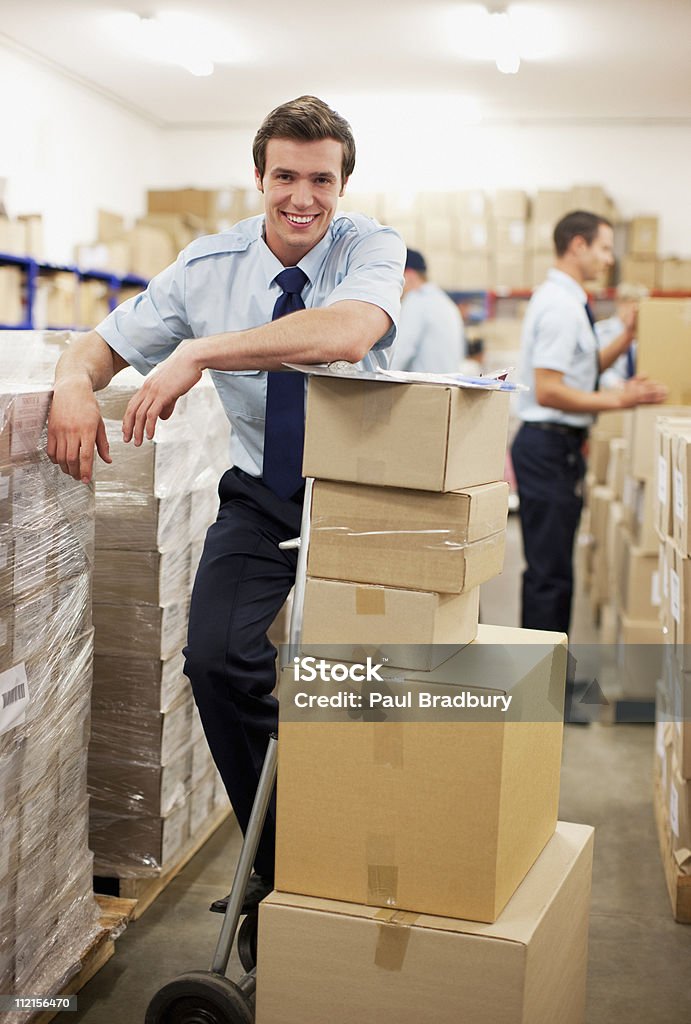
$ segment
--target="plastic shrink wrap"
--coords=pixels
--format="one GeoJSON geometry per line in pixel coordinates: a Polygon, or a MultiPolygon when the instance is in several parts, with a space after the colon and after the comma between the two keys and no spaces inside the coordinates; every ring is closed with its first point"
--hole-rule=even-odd
{"type": "Polygon", "coordinates": [[[202,732],[188,682],[182,671],[190,594],[206,530],[216,516],[218,479],[228,467],[229,424],[212,385],[205,379],[178,402],[170,420],[158,422],[154,440],[137,448],[122,441],[122,417],[143,378],[128,369],[98,395],[108,434],[112,465],[98,464],[96,475],[96,545],[93,609],[96,636],[89,778],[91,801],[91,841],[98,875],[121,878],[154,876],[177,861],[227,802],[202,732]]]}
{"type": "MultiPolygon", "coordinates": [[[[80,959],[97,933],[99,916],[92,889],[92,856],[88,844],[87,746],[89,733],[93,648],[90,595],[93,559],[94,489],[69,479],[45,455],[45,428],[50,398],[49,387],[7,383],[25,377],[26,353],[43,342],[27,334],[13,361],[14,347],[3,337],[0,385],[0,837],[0,992],[39,995],[55,994],[80,966],[80,959]]],[[[10,1013],[2,1017],[13,1024],[29,1019],[25,1013],[10,1013]]]]}

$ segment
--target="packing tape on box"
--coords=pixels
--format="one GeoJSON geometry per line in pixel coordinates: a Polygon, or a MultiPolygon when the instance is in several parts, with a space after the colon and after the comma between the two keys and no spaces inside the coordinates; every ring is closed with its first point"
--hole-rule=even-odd
{"type": "Polygon", "coordinates": [[[396,864],[395,847],[395,837],[391,834],[372,834],[367,837],[366,848],[368,881],[367,886],[367,905],[396,907],[398,884],[398,868],[396,864]]]}
{"type": "Polygon", "coordinates": [[[402,768],[404,763],[403,746],[403,736],[402,723],[388,722],[374,722],[373,727],[373,761],[375,765],[392,767],[397,769],[402,768]]]}
{"type": "Polygon", "coordinates": [[[374,915],[374,919],[377,923],[378,929],[377,941],[374,960],[375,965],[385,970],[398,971],[402,969],[406,956],[410,935],[410,930],[420,916],[410,912],[386,910],[381,909],[374,915]]]}
{"type": "Polygon", "coordinates": [[[382,616],[386,614],[386,596],[384,588],[366,587],[357,587],[355,594],[355,615],[374,616],[372,615],[382,616]]]}

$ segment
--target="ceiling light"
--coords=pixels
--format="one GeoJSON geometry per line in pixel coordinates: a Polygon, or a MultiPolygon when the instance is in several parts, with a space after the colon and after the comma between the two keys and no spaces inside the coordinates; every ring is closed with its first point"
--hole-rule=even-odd
{"type": "Polygon", "coordinates": [[[213,74],[215,65],[245,63],[251,61],[254,55],[247,43],[234,31],[229,31],[223,22],[180,11],[160,12],[154,16],[140,16],[130,12],[110,12],[104,19],[105,34],[113,46],[125,52],[135,52],[141,59],[181,67],[196,76],[207,76],[213,74]]]}
{"type": "Polygon", "coordinates": [[[494,59],[497,69],[504,74],[514,74],[518,72],[520,65],[520,56],[512,23],[507,11],[490,11],[490,21],[494,59]]]}

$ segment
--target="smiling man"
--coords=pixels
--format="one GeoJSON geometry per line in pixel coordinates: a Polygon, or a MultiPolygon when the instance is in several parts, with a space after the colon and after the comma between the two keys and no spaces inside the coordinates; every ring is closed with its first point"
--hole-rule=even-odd
{"type": "MultiPolygon", "coordinates": [[[[157,420],[170,416],[177,400],[209,369],[231,425],[231,467],[219,481],[219,517],[209,530],[192,594],[185,671],[190,680],[209,744],[241,827],[246,828],[270,732],[277,729],[277,702],[271,695],[275,682],[275,650],[265,635],[295,581],[296,552],[279,550],[278,543],[299,534],[304,483],[301,477],[305,383],[302,375],[282,370],[285,362],[318,363],[344,359],[371,368],[387,363],[400,306],[405,248],[397,233],[360,214],[336,215],[336,206],[355,164],[355,145],[348,123],[319,99],[305,95],[272,111],[258,130],[253,146],[256,185],[264,197],[265,214],[240,222],[229,231],[197,239],[137,297],[124,303],[94,330],[73,343],[58,364],[49,423],[48,453],[74,479],[91,480],[95,448],[104,461],[110,462],[104,424],[93,392],[106,386],[115,373],[130,364],[149,377],[127,407],[122,436],[136,445],[153,436],[157,420]]],[[[275,825],[272,806],[262,837],[245,905],[255,903],[272,887],[275,825]]]]}

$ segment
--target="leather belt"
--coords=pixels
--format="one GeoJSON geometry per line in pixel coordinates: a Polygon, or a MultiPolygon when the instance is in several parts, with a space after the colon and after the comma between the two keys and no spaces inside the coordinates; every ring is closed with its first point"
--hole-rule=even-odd
{"type": "Polygon", "coordinates": [[[588,436],[588,428],[575,426],[566,424],[562,424],[549,421],[524,421],[524,426],[574,437],[584,441],[588,436]]]}

